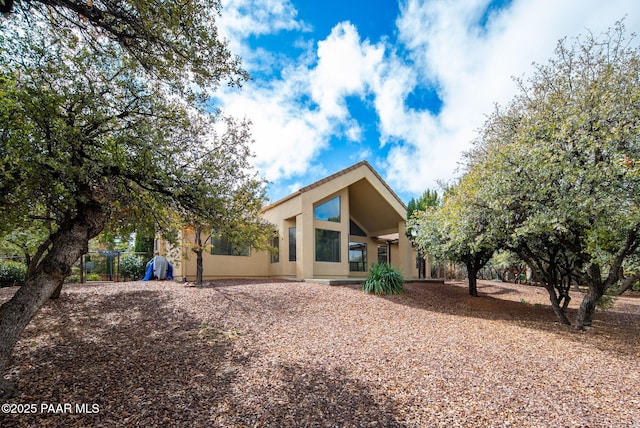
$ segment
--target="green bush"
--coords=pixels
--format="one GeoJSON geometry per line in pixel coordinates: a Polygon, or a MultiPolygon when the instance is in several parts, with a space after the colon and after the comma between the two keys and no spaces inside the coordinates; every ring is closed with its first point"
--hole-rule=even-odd
{"type": "Polygon", "coordinates": [[[370,270],[369,275],[362,288],[366,293],[383,294],[399,294],[404,292],[403,283],[404,281],[401,273],[396,268],[391,265],[386,263],[380,264],[373,264],[370,270]]]}
{"type": "Polygon", "coordinates": [[[120,272],[122,276],[135,280],[143,279],[145,272],[145,264],[141,257],[132,254],[128,254],[120,257],[120,272]]]}
{"type": "Polygon", "coordinates": [[[4,287],[7,286],[18,286],[24,284],[27,269],[25,264],[19,262],[8,260],[0,260],[0,286],[4,287]]]}
{"type": "Polygon", "coordinates": [[[80,283],[80,275],[78,274],[73,274],[66,277],[65,278],[64,282],[67,283],[80,283]]]}

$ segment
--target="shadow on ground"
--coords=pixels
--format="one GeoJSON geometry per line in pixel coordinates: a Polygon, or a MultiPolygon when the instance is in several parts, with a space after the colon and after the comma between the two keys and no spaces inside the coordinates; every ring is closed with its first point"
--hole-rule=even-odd
{"type": "Polygon", "coordinates": [[[252,380],[246,388],[243,379],[252,360],[261,356],[244,354],[224,332],[222,326],[202,324],[185,311],[177,310],[167,293],[156,291],[133,291],[95,296],[85,293],[64,294],[59,300],[48,302],[27,329],[16,349],[12,378],[17,379],[21,394],[12,403],[71,404],[72,412],[42,412],[39,406],[37,414],[0,414],[1,427],[25,426],[274,426],[401,426],[396,420],[392,403],[378,400],[369,392],[371,386],[349,377],[339,369],[331,370],[303,365],[274,364],[260,383],[252,380]],[[77,413],[76,404],[98,409],[97,413],[77,413]]]}
{"type": "MultiPolygon", "coordinates": [[[[511,325],[536,329],[581,343],[589,343],[603,351],[617,355],[623,354],[632,357],[639,357],[640,349],[636,339],[640,336],[640,313],[629,311],[617,311],[597,310],[594,319],[593,327],[584,332],[575,330],[574,326],[566,326],[559,323],[551,307],[545,289],[543,294],[547,304],[533,303],[518,299],[518,290],[508,287],[502,287],[498,284],[478,283],[479,297],[469,296],[466,283],[447,283],[443,284],[414,282],[405,284],[405,293],[400,295],[380,296],[384,300],[414,308],[456,316],[501,321],[511,325]]],[[[576,319],[577,309],[569,307],[566,312],[568,318],[572,321],[576,319]]],[[[575,302],[579,305],[582,295],[573,296],[575,302]]],[[[345,285],[344,287],[359,289],[358,285],[345,285]]],[[[533,287],[522,285],[521,287],[533,287]]]]}

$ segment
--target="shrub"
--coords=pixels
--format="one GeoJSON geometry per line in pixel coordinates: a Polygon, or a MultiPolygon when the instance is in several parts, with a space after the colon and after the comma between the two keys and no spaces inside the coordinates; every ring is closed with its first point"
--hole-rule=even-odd
{"type": "Polygon", "coordinates": [[[362,288],[366,293],[385,294],[399,294],[404,292],[402,275],[396,268],[391,265],[386,263],[380,264],[373,264],[370,270],[369,275],[362,288]]]}
{"type": "Polygon", "coordinates": [[[120,258],[120,272],[122,276],[135,280],[143,279],[145,272],[145,264],[143,260],[138,256],[130,254],[126,254],[120,258]]]}
{"type": "Polygon", "coordinates": [[[66,277],[65,278],[64,282],[67,283],[80,283],[80,275],[78,274],[73,274],[66,277]]]}
{"type": "Polygon", "coordinates": [[[27,269],[25,264],[19,262],[8,260],[2,260],[0,263],[0,286],[18,286],[24,284],[27,269]]]}

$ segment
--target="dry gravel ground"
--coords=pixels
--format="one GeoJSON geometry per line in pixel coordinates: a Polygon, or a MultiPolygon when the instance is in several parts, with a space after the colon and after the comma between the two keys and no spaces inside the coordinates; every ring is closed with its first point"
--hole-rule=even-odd
{"type": "MultiPolygon", "coordinates": [[[[509,427],[640,427],[640,297],[619,298],[613,309],[596,314],[593,328],[585,333],[557,324],[542,288],[481,281],[479,298],[468,297],[465,283],[407,284],[405,295],[384,297],[363,294],[355,285],[344,286],[266,281],[217,281],[200,288],[174,282],[139,282],[66,286],[60,299],[47,303],[30,325],[16,348],[11,378],[18,380],[22,394],[8,403],[16,405],[35,405],[36,414],[0,414],[0,426],[145,426],[391,427],[396,426],[423,427],[509,427]]],[[[0,289],[0,302],[9,298],[16,289],[0,289]]],[[[569,312],[572,320],[581,296],[576,293],[569,312]]]]}

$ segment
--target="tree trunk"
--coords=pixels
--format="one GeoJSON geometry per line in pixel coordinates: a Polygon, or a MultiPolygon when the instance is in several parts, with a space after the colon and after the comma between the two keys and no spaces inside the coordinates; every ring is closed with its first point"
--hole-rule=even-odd
{"type": "MultiPolygon", "coordinates": [[[[61,282],[56,288],[51,295],[50,299],[58,299],[60,296],[63,285],[63,282],[61,282]]],[[[63,280],[64,282],[64,277],[63,280]]]]}
{"type": "Polygon", "coordinates": [[[51,237],[52,246],[32,275],[26,279],[25,283],[14,295],[11,299],[0,306],[0,375],[0,397],[7,398],[17,395],[17,388],[3,376],[9,368],[11,356],[14,347],[23,331],[40,308],[62,284],[66,275],[70,273],[72,265],[88,250],[88,241],[101,231],[105,223],[105,215],[99,205],[90,203],[89,205],[80,205],[76,216],[61,225],[60,229],[51,237]]]}
{"type": "Polygon", "coordinates": [[[589,266],[588,275],[589,288],[579,308],[576,326],[577,329],[583,330],[592,324],[592,318],[597,304],[607,290],[617,282],[622,274],[622,266],[625,259],[637,249],[639,244],[638,235],[640,228],[640,223],[628,231],[624,244],[620,249],[612,263],[608,268],[608,276],[604,281],[601,274],[602,270],[598,263],[593,263],[589,266]]]}
{"type": "Polygon", "coordinates": [[[564,301],[562,307],[563,313],[567,309],[571,300],[571,298],[568,294],[564,296],[564,301]]]}
{"type": "MultiPolygon", "coordinates": [[[[543,284],[549,295],[552,309],[559,321],[561,323],[565,325],[571,325],[571,323],[566,316],[564,309],[567,309],[560,306],[560,301],[558,296],[556,293],[556,287],[551,282],[554,277],[551,273],[543,273],[544,279],[540,278],[540,274],[537,268],[534,264],[529,264],[534,282],[543,284]]],[[[565,300],[566,305],[568,306],[568,300],[565,300]]]]}
{"type": "Polygon", "coordinates": [[[196,284],[201,286],[203,279],[203,255],[202,238],[201,236],[203,227],[198,224],[195,228],[195,245],[193,250],[196,254],[196,284]]]}
{"type": "Polygon", "coordinates": [[[619,296],[621,295],[630,288],[633,284],[634,283],[640,279],[640,274],[635,274],[631,276],[627,277],[620,287],[616,294],[619,296]]]}
{"type": "Polygon", "coordinates": [[[472,255],[464,262],[467,269],[467,273],[469,284],[469,293],[471,296],[478,297],[477,284],[477,276],[478,272],[482,269],[492,256],[493,252],[484,251],[472,255]]]}
{"type": "Polygon", "coordinates": [[[475,276],[470,276],[469,279],[469,294],[474,297],[478,297],[477,284],[477,280],[475,276]]]}
{"type": "Polygon", "coordinates": [[[477,280],[476,276],[479,269],[477,269],[474,263],[466,263],[469,287],[468,291],[470,295],[474,297],[478,297],[477,284],[477,280]]]}
{"type": "MultiPolygon", "coordinates": [[[[556,295],[556,290],[554,286],[545,282],[545,287],[549,293],[551,305],[553,310],[557,317],[560,322],[565,325],[571,325],[571,323],[566,316],[563,309],[560,305],[560,301],[557,294],[556,295]]],[[[568,306],[568,300],[567,303],[568,306]]]]}
{"type": "Polygon", "coordinates": [[[584,330],[592,324],[593,313],[595,312],[596,305],[604,293],[604,290],[600,291],[597,287],[590,287],[587,293],[583,299],[579,309],[578,314],[576,325],[576,329],[580,330],[584,330]]]}
{"type": "Polygon", "coordinates": [[[196,269],[196,284],[201,285],[203,281],[203,258],[202,253],[204,252],[200,249],[200,250],[196,251],[196,262],[197,260],[196,269]]]}
{"type": "Polygon", "coordinates": [[[588,268],[589,287],[587,293],[583,299],[579,308],[576,324],[576,329],[580,330],[584,330],[592,324],[592,319],[597,303],[604,294],[607,288],[609,281],[617,280],[617,276],[610,275],[607,281],[602,281],[600,266],[594,263],[588,268]]]}

